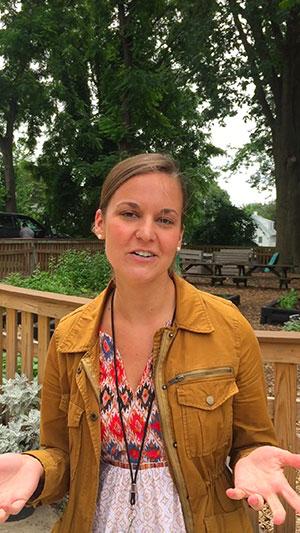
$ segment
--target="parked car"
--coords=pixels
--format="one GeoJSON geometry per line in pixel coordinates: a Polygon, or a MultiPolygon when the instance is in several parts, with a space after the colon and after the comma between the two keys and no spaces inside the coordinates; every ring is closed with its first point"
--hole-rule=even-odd
{"type": "Polygon", "coordinates": [[[33,230],[35,238],[66,238],[69,236],[59,234],[52,229],[47,228],[42,224],[33,218],[29,216],[17,213],[0,212],[0,238],[19,238],[21,226],[25,223],[26,226],[33,230]]]}

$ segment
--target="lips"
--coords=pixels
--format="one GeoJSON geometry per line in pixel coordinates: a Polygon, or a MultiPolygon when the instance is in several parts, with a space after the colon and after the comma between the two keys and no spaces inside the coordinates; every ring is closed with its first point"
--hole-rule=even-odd
{"type": "Polygon", "coordinates": [[[154,253],[149,251],[143,250],[136,250],[132,252],[130,252],[134,255],[139,256],[137,257],[147,258],[154,257],[155,255],[154,253]]]}

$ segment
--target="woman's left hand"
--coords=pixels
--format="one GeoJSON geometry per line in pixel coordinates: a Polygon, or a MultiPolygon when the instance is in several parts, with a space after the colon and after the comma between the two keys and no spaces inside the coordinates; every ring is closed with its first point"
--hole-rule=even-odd
{"type": "Polygon", "coordinates": [[[300,469],[300,454],[294,454],[286,450],[277,447],[269,446],[263,446],[256,449],[247,456],[239,460],[235,465],[234,474],[235,488],[227,489],[226,493],[229,498],[238,500],[246,498],[249,505],[256,511],[261,510],[265,502],[268,503],[273,515],[273,523],[278,526],[284,522],[286,513],[284,508],[278,496],[282,496],[297,513],[300,513],[300,497],[290,486],[284,474],[284,467],[288,466],[300,469]]]}

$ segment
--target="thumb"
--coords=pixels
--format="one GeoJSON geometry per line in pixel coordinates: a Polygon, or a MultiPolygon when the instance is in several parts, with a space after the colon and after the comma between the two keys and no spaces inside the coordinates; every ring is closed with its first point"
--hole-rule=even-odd
{"type": "Polygon", "coordinates": [[[230,488],[226,490],[226,495],[230,498],[234,500],[239,500],[243,499],[248,496],[247,495],[245,491],[239,488],[230,488]]]}

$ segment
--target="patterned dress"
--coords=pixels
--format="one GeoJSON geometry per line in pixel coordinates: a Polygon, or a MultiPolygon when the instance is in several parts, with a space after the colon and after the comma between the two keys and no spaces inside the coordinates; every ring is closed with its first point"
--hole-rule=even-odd
{"type": "MultiPolygon", "coordinates": [[[[163,444],[158,407],[154,398],[140,466],[137,477],[137,494],[134,511],[129,502],[131,482],[130,472],[117,403],[116,393],[114,361],[111,336],[100,331],[100,392],[101,414],[101,439],[102,443],[100,485],[93,529],[93,533],[124,533],[128,531],[132,533],[184,533],[185,529],[180,500],[169,470],[163,444]]],[[[133,466],[137,464],[149,403],[154,390],[153,375],[153,361],[150,355],[136,392],[132,390],[128,382],[120,352],[116,352],[119,388],[122,404],[122,411],[131,462],[133,466]]]]}

